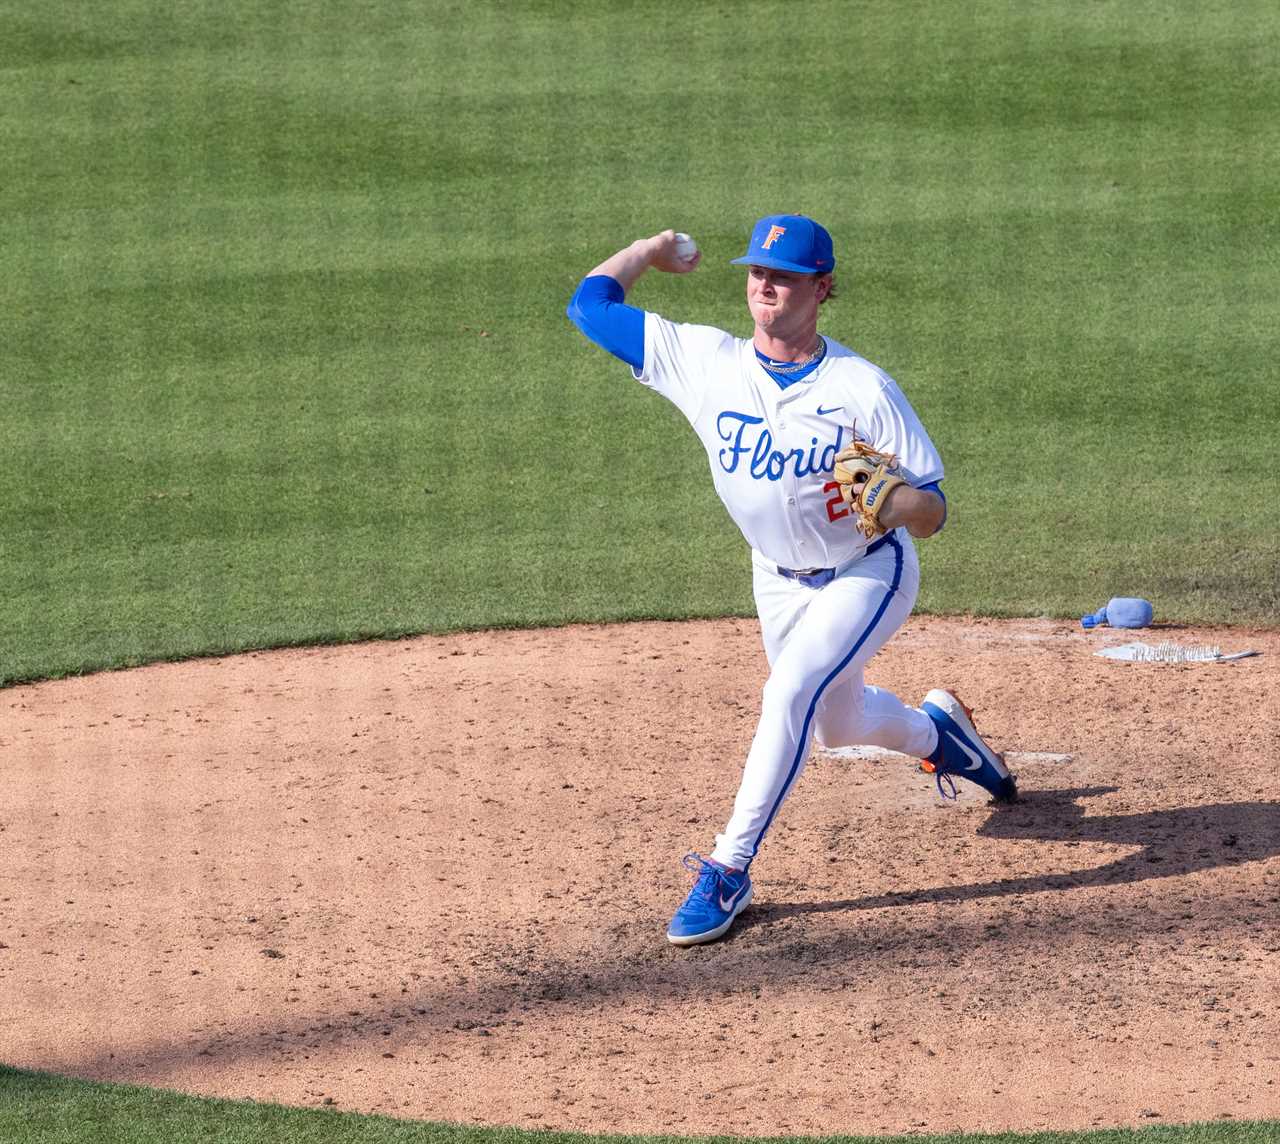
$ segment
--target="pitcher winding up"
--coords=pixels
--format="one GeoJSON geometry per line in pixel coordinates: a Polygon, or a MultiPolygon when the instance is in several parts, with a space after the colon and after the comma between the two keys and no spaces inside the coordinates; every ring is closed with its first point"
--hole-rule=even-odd
{"type": "Polygon", "coordinates": [[[647,269],[683,275],[697,270],[703,257],[689,237],[670,230],[633,242],[602,262],[579,284],[567,314],[588,338],[630,366],[635,379],[672,401],[693,427],[707,454],[716,491],[751,549],[754,596],[770,669],[757,726],[729,818],[707,858],[693,852],[683,861],[698,877],[667,929],[670,943],[692,945],[721,938],[752,899],[751,865],[805,764],[813,740],[826,747],[872,745],[919,758],[945,797],[956,798],[955,776],[976,784],[1000,804],[1017,800],[1016,779],[975,728],[971,712],[951,690],[930,690],[919,707],[907,706],[892,692],[863,684],[864,666],[909,617],[919,589],[919,565],[913,541],[936,534],[946,520],[942,460],[907,398],[889,374],[818,330],[820,311],[834,296],[835,253],[829,231],[807,216],[781,213],[757,221],[744,256],[732,261],[746,267],[746,302],[755,330],[748,341],[711,326],[677,323],[626,304],[626,295],[647,269]]]}

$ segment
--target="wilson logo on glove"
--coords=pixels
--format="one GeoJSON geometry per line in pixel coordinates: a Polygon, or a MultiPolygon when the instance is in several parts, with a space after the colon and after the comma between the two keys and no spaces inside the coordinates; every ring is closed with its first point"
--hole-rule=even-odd
{"type": "Polygon", "coordinates": [[[878,518],[890,491],[899,484],[905,483],[902,470],[895,455],[882,452],[857,439],[836,455],[833,475],[840,488],[841,497],[855,514],[855,528],[868,539],[872,539],[887,531],[878,518]]]}

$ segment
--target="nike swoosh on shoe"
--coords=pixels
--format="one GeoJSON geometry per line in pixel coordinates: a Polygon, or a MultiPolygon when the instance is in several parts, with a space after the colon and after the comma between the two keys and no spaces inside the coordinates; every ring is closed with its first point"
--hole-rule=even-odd
{"type": "Polygon", "coordinates": [[[950,737],[967,757],[972,760],[971,764],[964,769],[968,770],[980,770],[984,762],[983,758],[971,748],[961,739],[953,733],[947,732],[950,737]]]}

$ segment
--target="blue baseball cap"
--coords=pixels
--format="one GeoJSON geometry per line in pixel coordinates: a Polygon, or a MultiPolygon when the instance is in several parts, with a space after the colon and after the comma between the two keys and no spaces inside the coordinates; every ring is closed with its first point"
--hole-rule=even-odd
{"type": "Polygon", "coordinates": [[[835,263],[832,240],[828,231],[814,220],[802,215],[781,214],[764,217],[755,224],[747,253],[744,257],[732,260],[733,264],[756,265],[807,274],[825,274],[834,271],[835,263]]]}

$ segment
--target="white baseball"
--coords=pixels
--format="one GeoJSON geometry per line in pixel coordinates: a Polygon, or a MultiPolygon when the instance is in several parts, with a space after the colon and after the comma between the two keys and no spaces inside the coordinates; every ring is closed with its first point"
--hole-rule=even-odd
{"type": "Polygon", "coordinates": [[[697,243],[687,234],[678,232],[675,236],[676,243],[675,250],[677,257],[682,261],[691,260],[698,252],[697,243]]]}

